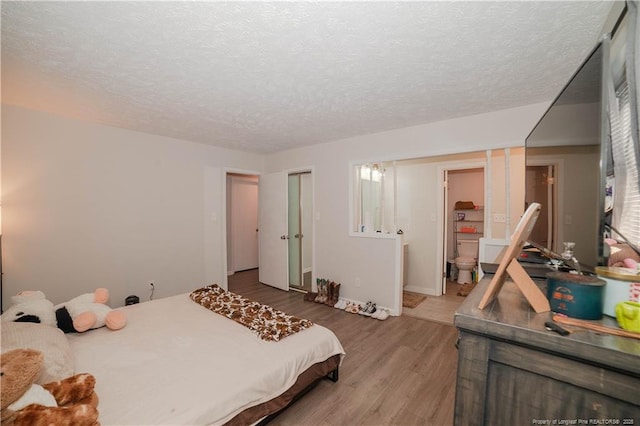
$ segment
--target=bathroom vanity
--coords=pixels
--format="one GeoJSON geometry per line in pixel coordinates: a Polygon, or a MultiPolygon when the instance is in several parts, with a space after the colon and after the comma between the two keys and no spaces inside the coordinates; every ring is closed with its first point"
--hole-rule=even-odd
{"type": "MultiPolygon", "coordinates": [[[[496,298],[481,311],[478,305],[492,278],[487,275],[475,288],[456,312],[453,322],[459,331],[458,362],[454,425],[597,424],[640,425],[640,340],[596,333],[582,329],[567,327],[572,333],[565,337],[545,329],[545,322],[552,320],[550,312],[536,314],[513,282],[507,280],[496,298]]],[[[606,316],[599,322],[606,326],[617,327],[615,319],[606,316]]],[[[545,292],[545,280],[535,282],[545,292]]]]}

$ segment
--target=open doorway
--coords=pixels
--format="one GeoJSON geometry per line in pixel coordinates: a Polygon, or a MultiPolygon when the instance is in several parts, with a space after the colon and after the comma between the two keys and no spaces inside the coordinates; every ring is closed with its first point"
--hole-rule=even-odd
{"type": "Polygon", "coordinates": [[[227,275],[231,275],[237,272],[249,270],[258,268],[259,262],[258,233],[258,187],[259,177],[255,175],[232,173],[226,173],[226,223],[227,245],[227,275]]]}
{"type": "MultiPolygon", "coordinates": [[[[467,256],[473,258],[469,265],[464,266],[459,262],[460,266],[469,267],[467,275],[474,277],[477,270],[478,250],[479,239],[484,235],[485,215],[484,209],[485,201],[485,171],[484,164],[467,162],[465,163],[443,165],[438,167],[442,192],[438,203],[441,210],[441,223],[439,227],[442,244],[439,248],[442,260],[441,275],[437,274],[439,284],[436,288],[436,293],[415,307],[403,307],[403,314],[446,324],[452,324],[455,311],[466,298],[461,292],[463,285],[458,283],[458,267],[455,259],[467,256]]],[[[473,283],[469,283],[465,288],[469,288],[473,283]]]]}
{"type": "Polygon", "coordinates": [[[484,235],[484,225],[485,221],[484,202],[485,198],[484,189],[484,167],[453,169],[445,170],[445,204],[444,246],[443,251],[446,262],[444,266],[445,274],[442,285],[442,294],[445,295],[455,288],[457,294],[459,285],[475,283],[476,279],[479,245],[479,241],[484,235]]]}
{"type": "Polygon", "coordinates": [[[555,164],[545,164],[543,165],[526,165],[526,172],[525,209],[532,202],[537,202],[541,204],[541,210],[530,236],[530,240],[542,245],[550,250],[558,252],[557,242],[556,219],[557,216],[555,198],[556,200],[556,175],[557,173],[555,164]]]}

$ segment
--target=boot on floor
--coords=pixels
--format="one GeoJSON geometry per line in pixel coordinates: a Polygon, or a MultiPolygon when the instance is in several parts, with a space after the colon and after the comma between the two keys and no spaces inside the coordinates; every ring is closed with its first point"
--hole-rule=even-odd
{"type": "Polygon", "coordinates": [[[329,282],[325,279],[323,279],[322,289],[321,300],[320,298],[320,303],[325,303],[326,299],[327,299],[328,287],[329,282]]]}
{"type": "Polygon", "coordinates": [[[329,300],[325,303],[330,306],[333,306],[338,302],[339,298],[340,288],[341,284],[339,283],[331,282],[330,284],[332,289],[331,296],[330,300],[329,300]]]}
{"type": "Polygon", "coordinates": [[[315,297],[315,302],[319,303],[323,303],[326,298],[326,280],[322,279],[317,279],[318,290],[318,294],[316,298],[315,297]]]}
{"type": "Polygon", "coordinates": [[[327,285],[328,289],[327,295],[327,299],[324,303],[325,305],[332,306],[331,302],[332,302],[335,289],[335,284],[333,281],[329,281],[327,285]]]}
{"type": "Polygon", "coordinates": [[[324,304],[329,306],[333,296],[333,284],[335,283],[327,281],[326,286],[326,298],[323,303],[324,304]]]}

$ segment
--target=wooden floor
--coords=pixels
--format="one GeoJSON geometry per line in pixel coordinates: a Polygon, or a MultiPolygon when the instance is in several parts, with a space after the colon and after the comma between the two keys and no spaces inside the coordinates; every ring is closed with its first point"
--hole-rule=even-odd
{"type": "Polygon", "coordinates": [[[466,298],[457,294],[461,286],[456,282],[447,280],[447,287],[446,294],[439,296],[429,296],[415,308],[411,308],[403,307],[402,315],[414,317],[446,324],[453,325],[454,314],[460,305],[466,298]]]}
{"type": "Polygon", "coordinates": [[[340,378],[337,384],[324,379],[308,394],[275,419],[270,425],[323,425],[330,426],[353,425],[424,425],[445,426],[453,423],[457,353],[455,342],[457,334],[455,327],[405,316],[393,317],[380,321],[311,302],[304,302],[302,293],[281,291],[259,283],[257,269],[234,274],[229,277],[229,290],[294,315],[309,319],[332,330],[340,340],[347,354],[340,369],[340,378]]]}

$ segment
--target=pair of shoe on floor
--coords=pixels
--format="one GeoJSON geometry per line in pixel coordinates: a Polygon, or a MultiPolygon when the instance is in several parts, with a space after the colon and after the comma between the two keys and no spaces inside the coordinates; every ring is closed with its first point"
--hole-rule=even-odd
{"type": "Polygon", "coordinates": [[[381,320],[386,320],[389,316],[389,312],[386,310],[377,308],[375,303],[370,301],[363,307],[360,305],[353,302],[348,302],[344,299],[340,299],[334,306],[335,308],[344,310],[350,313],[356,313],[381,320]]]}
{"type": "Polygon", "coordinates": [[[358,313],[361,315],[381,320],[386,320],[389,316],[389,312],[386,310],[377,308],[376,303],[369,300],[362,309],[358,313]]]}
{"type": "Polygon", "coordinates": [[[341,284],[331,281],[324,279],[317,278],[317,286],[318,292],[313,300],[315,302],[324,304],[328,306],[334,306],[338,302],[339,298],[339,292],[341,284]]]}
{"type": "MultiPolygon", "coordinates": [[[[350,313],[358,313],[360,309],[360,305],[353,302],[347,302],[343,300],[341,302],[343,302],[344,308],[340,308],[341,303],[340,302],[340,300],[337,304],[339,309],[342,309],[350,313]]],[[[335,304],[334,307],[336,307],[335,304]]]]}

